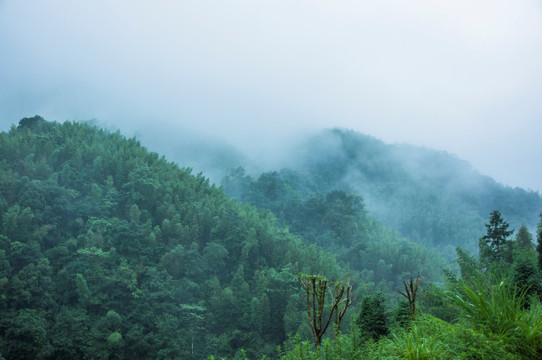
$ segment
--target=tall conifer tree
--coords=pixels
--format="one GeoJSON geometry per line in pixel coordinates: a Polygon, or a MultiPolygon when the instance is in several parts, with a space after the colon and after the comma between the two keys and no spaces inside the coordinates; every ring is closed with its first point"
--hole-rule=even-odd
{"type": "Polygon", "coordinates": [[[509,251],[509,242],[508,237],[515,231],[511,230],[508,230],[509,224],[501,218],[501,214],[498,210],[494,210],[491,214],[489,223],[485,225],[487,229],[487,234],[482,237],[480,243],[481,247],[484,244],[488,245],[491,250],[490,253],[481,251],[481,257],[489,256],[489,259],[485,259],[481,258],[482,261],[490,263],[496,261],[506,259],[506,255],[509,251]]]}

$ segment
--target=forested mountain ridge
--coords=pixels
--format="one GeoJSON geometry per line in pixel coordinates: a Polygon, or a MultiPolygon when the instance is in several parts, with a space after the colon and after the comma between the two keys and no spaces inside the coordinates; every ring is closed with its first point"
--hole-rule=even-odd
{"type": "Polygon", "coordinates": [[[211,354],[231,356],[242,347],[264,353],[286,339],[286,331],[297,331],[298,305],[296,275],[300,271],[325,273],[337,278],[339,271],[332,257],[313,246],[303,246],[296,238],[274,226],[271,217],[235,203],[200,175],[194,176],[141,147],[135,139],[127,140],[117,133],[109,133],[86,125],[67,122],[61,125],[36,118],[22,119],[18,127],[0,135],[1,172],[0,189],[0,240],[1,288],[0,352],[7,358],[41,358],[50,359],[103,358],[204,358],[211,354]]]}
{"type": "Polygon", "coordinates": [[[0,354],[9,359],[146,359],[203,359],[210,355],[234,357],[243,349],[255,356],[272,353],[291,334],[310,335],[303,296],[296,277],[300,273],[320,273],[332,280],[351,280],[358,302],[364,292],[396,289],[404,279],[420,272],[429,280],[437,278],[442,264],[437,256],[423,248],[399,237],[365,215],[360,198],[337,190],[306,204],[306,211],[313,205],[324,205],[326,239],[334,239],[342,266],[338,265],[334,255],[276,226],[275,216],[229,198],[200,174],[196,175],[148,151],[135,140],[85,124],[48,122],[37,116],[23,119],[8,132],[0,134],[0,348],[0,354]]]}
{"type": "Polygon", "coordinates": [[[538,192],[503,186],[489,177],[481,175],[467,163],[448,153],[409,145],[387,144],[377,139],[348,130],[334,129],[321,132],[300,142],[290,150],[286,167],[258,175],[247,176],[243,171],[232,171],[222,183],[227,193],[257,206],[272,208],[269,200],[262,201],[262,192],[257,191],[272,179],[276,182],[283,182],[301,199],[316,193],[325,194],[334,190],[360,195],[369,214],[413,241],[431,247],[437,248],[451,258],[455,256],[455,247],[460,246],[473,251],[477,251],[477,241],[484,228],[484,220],[492,210],[499,209],[515,230],[525,223],[529,229],[534,229],[538,221],[538,215],[542,206],[542,198],[538,192]],[[231,186],[235,182],[245,184],[240,187],[231,186]],[[244,176],[244,180],[234,178],[244,176]]]}

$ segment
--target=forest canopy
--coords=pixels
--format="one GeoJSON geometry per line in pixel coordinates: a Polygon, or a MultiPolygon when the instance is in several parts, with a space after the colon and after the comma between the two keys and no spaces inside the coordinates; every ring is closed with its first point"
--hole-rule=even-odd
{"type": "MultiPolygon", "coordinates": [[[[375,341],[372,350],[384,353],[394,346],[380,339],[394,334],[396,343],[416,331],[437,331],[455,328],[451,318],[460,318],[462,303],[453,304],[445,294],[446,282],[468,302],[469,287],[478,286],[466,280],[496,273],[506,277],[507,284],[520,284],[520,293],[507,286],[505,296],[529,298],[518,302],[520,315],[538,327],[532,313],[539,308],[534,300],[539,294],[539,269],[533,239],[526,227],[516,234],[504,232],[496,253],[491,240],[478,233],[473,243],[480,239],[480,257],[458,248],[457,274],[436,250],[408,239],[372,217],[363,196],[324,178],[324,169],[307,178],[295,171],[269,172],[255,178],[237,168],[217,187],[206,178],[146,150],[137,140],[84,123],[47,121],[38,116],[23,119],[0,137],[0,355],[7,359],[173,359],[291,357],[294,350],[313,355],[314,347],[306,347],[315,334],[308,321],[306,295],[298,279],[316,279],[349,292],[334,305],[323,300],[321,314],[341,315],[341,330],[318,334],[322,346],[368,352],[364,341],[375,341]],[[421,278],[417,300],[411,291],[421,278]],[[427,317],[416,318],[417,305],[427,317]],[[352,302],[346,313],[345,298],[352,302]]],[[[459,338],[473,331],[481,337],[477,323],[463,323],[456,334],[459,338]]],[[[537,337],[531,339],[529,354],[537,353],[540,349],[537,337]]],[[[488,346],[501,343],[492,338],[488,346]]],[[[504,352],[514,352],[503,345],[504,352]]]]}

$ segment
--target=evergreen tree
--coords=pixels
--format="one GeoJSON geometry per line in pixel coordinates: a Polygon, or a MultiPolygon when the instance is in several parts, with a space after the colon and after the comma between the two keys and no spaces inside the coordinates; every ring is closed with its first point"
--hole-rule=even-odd
{"type": "MultiPolygon", "coordinates": [[[[357,317],[356,322],[360,329],[362,336],[367,336],[376,341],[382,336],[386,336],[389,332],[389,316],[384,304],[384,298],[382,292],[378,292],[372,295],[368,295],[364,297],[361,304],[360,311],[357,317]]],[[[410,310],[408,312],[410,316],[410,310]]]]}
{"type": "MultiPolygon", "coordinates": [[[[459,266],[460,270],[461,278],[466,281],[468,281],[478,276],[480,272],[480,265],[478,261],[467,251],[457,246],[456,250],[457,258],[457,262],[459,266]]],[[[488,248],[486,244],[482,244],[485,246],[479,250],[482,251],[482,249],[487,250],[488,248]]]]}
{"type": "Polygon", "coordinates": [[[524,223],[519,229],[515,240],[515,246],[514,246],[516,251],[528,250],[532,250],[534,249],[533,242],[533,237],[532,235],[528,230],[524,223]]]}
{"type": "Polygon", "coordinates": [[[540,294],[540,290],[541,286],[540,281],[540,274],[536,262],[536,258],[526,253],[522,253],[516,260],[513,265],[513,281],[519,288],[526,289],[527,294],[530,295],[540,294]]]}
{"type": "Polygon", "coordinates": [[[485,225],[487,229],[487,234],[482,237],[480,241],[480,259],[482,263],[491,263],[502,260],[509,260],[510,251],[508,238],[513,232],[513,230],[508,230],[509,224],[501,218],[501,214],[498,210],[494,210],[491,214],[489,223],[485,225]],[[491,251],[489,252],[483,246],[487,245],[491,251]]]}
{"type": "Polygon", "coordinates": [[[410,310],[410,306],[407,300],[401,300],[396,310],[395,311],[395,320],[396,324],[403,328],[405,328],[412,322],[412,318],[410,310]]]}

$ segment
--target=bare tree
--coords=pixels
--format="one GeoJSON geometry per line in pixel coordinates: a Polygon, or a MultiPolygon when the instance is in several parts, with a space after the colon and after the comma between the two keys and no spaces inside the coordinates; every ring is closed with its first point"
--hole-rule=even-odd
{"type": "Polygon", "coordinates": [[[352,302],[351,294],[352,286],[350,283],[336,282],[333,295],[333,300],[336,305],[335,312],[335,340],[339,334],[342,319],[345,314],[347,309],[352,302]],[[345,297],[343,300],[342,298],[345,291],[346,291],[345,297]]]}
{"type": "Polygon", "coordinates": [[[328,288],[328,282],[326,278],[320,275],[310,275],[299,273],[298,278],[306,292],[307,312],[311,329],[315,339],[315,346],[320,346],[323,336],[329,325],[335,313],[336,336],[340,328],[340,324],[345,313],[351,302],[351,291],[352,287],[349,283],[338,282],[334,284],[334,288],[332,294],[332,303],[327,316],[324,316],[325,301],[328,288]]]}
{"type": "Polygon", "coordinates": [[[403,281],[405,292],[400,291],[398,292],[408,300],[412,319],[415,319],[416,315],[416,306],[415,304],[416,300],[416,296],[421,279],[420,279],[419,274],[416,279],[410,278],[408,282],[404,279],[403,281]]]}

